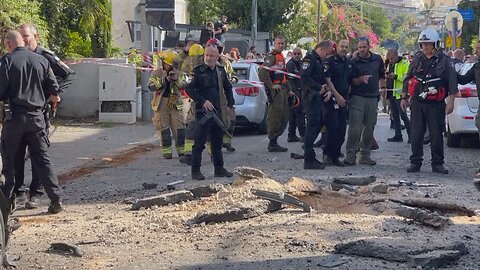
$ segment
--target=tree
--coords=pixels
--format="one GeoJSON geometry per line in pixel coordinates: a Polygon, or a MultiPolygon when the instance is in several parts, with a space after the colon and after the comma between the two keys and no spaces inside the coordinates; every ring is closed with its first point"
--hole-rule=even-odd
{"type": "Polygon", "coordinates": [[[108,0],[84,0],[83,11],[79,23],[79,32],[89,36],[91,41],[93,57],[108,57],[112,52],[112,19],[111,2],[108,0]]]}
{"type": "Polygon", "coordinates": [[[395,17],[392,21],[392,27],[393,39],[397,39],[400,44],[400,49],[406,51],[414,51],[416,44],[416,40],[418,36],[418,31],[413,30],[418,21],[417,17],[412,14],[406,13],[401,13],[395,17]]]}
{"type": "MultiPolygon", "coordinates": [[[[36,0],[2,0],[0,8],[0,35],[3,36],[7,31],[12,29],[16,29],[19,24],[26,23],[34,23],[37,27],[38,31],[43,33],[48,34],[47,25],[45,21],[40,15],[40,3],[36,0]]],[[[47,42],[47,35],[45,35],[43,42],[47,42]]]]}

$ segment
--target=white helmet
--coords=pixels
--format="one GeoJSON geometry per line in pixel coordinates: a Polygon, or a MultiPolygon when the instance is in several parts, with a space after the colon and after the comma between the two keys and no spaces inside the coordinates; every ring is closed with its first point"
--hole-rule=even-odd
{"type": "Polygon", "coordinates": [[[440,38],[438,32],[430,28],[427,28],[421,32],[418,39],[418,43],[435,43],[435,45],[440,38]]]}

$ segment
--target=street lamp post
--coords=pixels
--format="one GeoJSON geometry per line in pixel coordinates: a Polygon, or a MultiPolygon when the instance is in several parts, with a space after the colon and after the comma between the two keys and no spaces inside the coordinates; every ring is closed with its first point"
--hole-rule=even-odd
{"type": "Polygon", "coordinates": [[[321,10],[322,0],[317,0],[317,43],[320,42],[320,34],[321,22],[320,18],[321,14],[321,10]]]}

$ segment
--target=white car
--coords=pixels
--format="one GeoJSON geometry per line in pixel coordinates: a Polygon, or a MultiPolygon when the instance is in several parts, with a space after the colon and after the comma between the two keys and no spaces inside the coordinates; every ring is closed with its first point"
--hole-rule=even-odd
{"type": "Polygon", "coordinates": [[[267,129],[266,121],[267,117],[267,96],[265,91],[265,87],[259,78],[258,73],[259,68],[258,64],[250,62],[234,62],[232,66],[238,78],[238,83],[233,85],[233,94],[235,102],[236,124],[238,126],[254,126],[259,134],[267,134],[267,129]]]}
{"type": "MultiPolygon", "coordinates": [[[[465,85],[458,85],[459,91],[455,99],[454,107],[454,111],[446,117],[447,145],[450,147],[459,147],[461,142],[462,136],[466,134],[476,134],[479,132],[475,124],[475,117],[477,113],[479,102],[477,95],[477,90],[475,84],[470,83],[465,85]]],[[[462,76],[476,63],[465,63],[460,73],[462,76]]]]}

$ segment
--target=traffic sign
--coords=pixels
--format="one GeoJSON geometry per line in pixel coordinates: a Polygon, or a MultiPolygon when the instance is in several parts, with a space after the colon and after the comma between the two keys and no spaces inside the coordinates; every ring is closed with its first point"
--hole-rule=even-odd
{"type": "Polygon", "coordinates": [[[461,15],[464,21],[469,22],[473,21],[475,16],[474,17],[474,13],[473,9],[469,8],[467,9],[459,9],[457,10],[461,15]]]}
{"type": "Polygon", "coordinates": [[[450,11],[445,18],[445,26],[447,30],[454,31],[453,22],[453,18],[456,18],[457,20],[457,30],[462,28],[463,24],[463,19],[461,14],[457,11],[450,11]]]}
{"type": "MultiPolygon", "coordinates": [[[[453,38],[451,36],[447,36],[445,39],[445,47],[447,48],[451,48],[453,44],[453,38]]],[[[462,39],[458,38],[456,40],[456,47],[459,48],[461,44],[461,40],[462,39]]]]}

